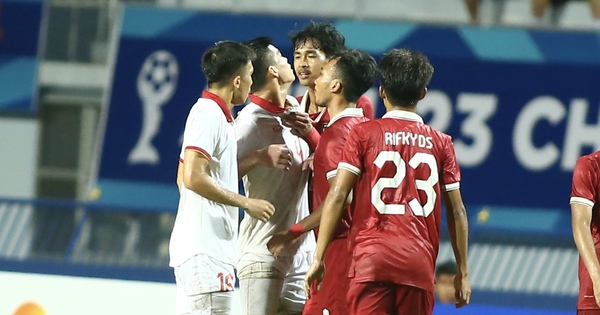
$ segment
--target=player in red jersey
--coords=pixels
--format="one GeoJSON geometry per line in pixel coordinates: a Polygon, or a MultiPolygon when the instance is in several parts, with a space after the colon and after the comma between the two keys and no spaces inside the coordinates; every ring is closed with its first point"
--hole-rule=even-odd
{"type": "MultiPolygon", "coordinates": [[[[301,107],[309,114],[314,123],[315,127],[320,134],[328,124],[330,120],[330,114],[323,105],[318,105],[315,98],[315,81],[319,76],[322,68],[333,55],[338,52],[345,49],[345,37],[330,23],[320,23],[312,21],[304,27],[305,28],[291,35],[291,39],[294,49],[294,67],[298,79],[301,85],[308,87],[308,89],[304,95],[297,97],[301,107]]],[[[360,98],[355,102],[357,108],[363,108],[364,116],[370,119],[374,119],[374,110],[372,102],[365,96],[361,94],[360,98]]]]}
{"type": "MultiPolygon", "coordinates": [[[[296,125],[298,132],[311,142],[311,146],[315,146],[314,170],[313,205],[320,205],[324,199],[329,189],[329,180],[335,175],[347,137],[352,127],[357,124],[368,121],[361,108],[356,108],[355,103],[363,93],[371,87],[377,74],[377,63],[368,53],[356,50],[351,50],[336,54],[325,64],[319,77],[315,82],[315,100],[321,106],[325,105],[332,117],[328,128],[320,135],[309,121],[302,121],[296,125]]],[[[346,295],[348,290],[347,265],[348,257],[347,239],[349,224],[351,220],[349,208],[347,208],[343,219],[337,227],[334,238],[324,259],[328,267],[328,272],[323,280],[323,284],[316,300],[316,306],[303,314],[323,314],[326,310],[330,315],[348,314],[346,295]]],[[[321,216],[320,208],[290,228],[288,232],[275,235],[267,244],[272,253],[276,256],[285,248],[289,247],[297,237],[317,227],[321,216]]]]}
{"type": "Polygon", "coordinates": [[[352,205],[352,220],[348,238],[351,257],[349,270],[350,284],[347,297],[349,314],[432,314],[434,299],[433,295],[435,262],[438,254],[441,207],[442,196],[447,210],[448,227],[458,269],[455,279],[456,308],[468,304],[471,290],[468,278],[467,258],[468,228],[467,216],[460,192],[460,173],[451,138],[425,124],[415,112],[418,101],[424,98],[433,69],[426,57],[418,52],[394,49],[385,55],[380,62],[381,82],[380,93],[387,111],[383,118],[355,125],[348,136],[337,172],[324,203],[315,257],[306,277],[305,286],[310,292],[310,284],[321,281],[324,271],[324,257],[342,215],[345,201],[350,191],[354,188],[354,199],[352,205]]]}
{"type": "Polygon", "coordinates": [[[600,243],[600,163],[600,151],[578,158],[573,174],[572,187],[570,202],[572,214],[572,222],[574,239],[580,255],[579,266],[579,274],[580,288],[577,306],[577,315],[600,315],[600,265],[599,261],[600,243]]]}

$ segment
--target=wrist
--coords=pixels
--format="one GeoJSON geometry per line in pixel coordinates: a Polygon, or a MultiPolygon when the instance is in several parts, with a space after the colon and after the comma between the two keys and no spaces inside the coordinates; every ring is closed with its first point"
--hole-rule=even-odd
{"type": "Polygon", "coordinates": [[[319,257],[318,253],[314,252],[316,253],[314,254],[312,263],[315,264],[319,265],[323,265],[323,258],[321,257],[319,257]]]}
{"type": "Polygon", "coordinates": [[[252,160],[252,165],[255,166],[259,165],[264,166],[267,164],[265,161],[268,157],[268,147],[265,147],[254,152],[252,160]]]}
{"type": "Polygon", "coordinates": [[[303,137],[309,145],[309,146],[313,152],[314,151],[320,139],[320,135],[316,129],[314,128],[312,128],[310,132],[307,135],[303,136],[303,137]]]}
{"type": "Polygon", "coordinates": [[[299,130],[303,138],[311,134],[313,130],[315,130],[311,123],[306,128],[302,129],[299,130]]]}
{"type": "Polygon", "coordinates": [[[297,238],[304,234],[306,232],[305,230],[300,223],[301,222],[295,223],[297,224],[292,225],[288,231],[294,238],[297,238]]]}

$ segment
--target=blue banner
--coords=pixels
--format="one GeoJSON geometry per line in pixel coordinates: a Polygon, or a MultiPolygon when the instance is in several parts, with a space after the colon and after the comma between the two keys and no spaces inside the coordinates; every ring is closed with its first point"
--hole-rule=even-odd
{"type": "Polygon", "coordinates": [[[1,89],[0,98],[0,112],[9,113],[22,113],[35,112],[37,105],[37,74],[39,62],[38,53],[38,46],[42,24],[43,6],[43,0],[5,0],[0,3],[0,85],[1,89]]]}
{"type": "MultiPolygon", "coordinates": [[[[431,125],[453,136],[463,175],[462,190],[466,204],[497,207],[567,209],[572,170],[577,157],[600,148],[600,94],[597,85],[600,80],[600,36],[596,33],[573,33],[514,29],[428,26],[405,23],[383,23],[340,19],[331,21],[346,36],[348,47],[368,50],[377,60],[390,48],[403,47],[421,50],[428,55],[435,69],[428,95],[419,105],[419,111],[431,125]]],[[[292,30],[302,28],[309,20],[305,18],[216,13],[125,7],[115,71],[99,172],[100,201],[176,209],[177,196],[175,180],[182,133],[187,113],[206,86],[200,68],[200,57],[205,49],[218,40],[247,40],[257,36],[270,35],[285,56],[291,59],[292,49],[288,34],[292,30]]],[[[376,116],[383,116],[384,110],[374,87],[368,94],[377,103],[376,116]]]]}

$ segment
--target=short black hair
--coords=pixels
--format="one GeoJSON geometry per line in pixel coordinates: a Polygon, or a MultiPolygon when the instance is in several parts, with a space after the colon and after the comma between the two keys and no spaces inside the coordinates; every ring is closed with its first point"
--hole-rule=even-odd
{"type": "Polygon", "coordinates": [[[439,264],[436,268],[435,272],[435,276],[437,277],[443,274],[450,275],[456,275],[457,273],[457,267],[455,262],[451,260],[447,260],[439,264]]]}
{"type": "Polygon", "coordinates": [[[208,87],[215,84],[219,85],[224,84],[233,77],[240,72],[242,68],[254,59],[255,55],[251,49],[243,44],[232,41],[221,41],[208,48],[202,56],[201,67],[207,81],[208,87]]]}
{"type": "Polygon", "coordinates": [[[272,44],[272,38],[264,36],[255,38],[244,43],[253,50],[256,56],[252,63],[253,63],[254,71],[252,75],[253,84],[251,88],[253,92],[259,90],[265,86],[268,69],[271,66],[275,65],[275,58],[273,51],[270,50],[268,46],[272,44]]]}
{"type": "Polygon", "coordinates": [[[393,49],[384,55],[380,61],[379,68],[381,75],[381,85],[389,101],[395,106],[414,107],[420,99],[422,91],[427,87],[432,77],[434,70],[427,57],[420,52],[406,49],[393,49]]]}
{"type": "Polygon", "coordinates": [[[345,49],[345,37],[336,29],[334,25],[330,23],[310,21],[302,30],[290,32],[289,36],[292,42],[294,50],[304,44],[308,41],[312,41],[316,48],[323,51],[326,57],[329,57],[338,52],[345,49]]]}
{"type": "Polygon", "coordinates": [[[334,67],[335,71],[335,76],[342,81],[344,97],[351,102],[357,102],[361,95],[363,95],[368,89],[372,87],[378,72],[377,68],[377,64],[374,58],[369,54],[360,50],[355,49],[353,50],[345,50],[333,55],[331,59],[337,61],[334,67]]]}

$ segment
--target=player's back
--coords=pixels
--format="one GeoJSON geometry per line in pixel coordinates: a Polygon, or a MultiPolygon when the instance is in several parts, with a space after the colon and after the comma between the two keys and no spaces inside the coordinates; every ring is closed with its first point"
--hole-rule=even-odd
{"type": "Polygon", "coordinates": [[[354,127],[344,153],[344,160],[360,168],[362,173],[357,185],[350,238],[353,251],[353,265],[350,269],[350,274],[360,279],[375,281],[387,281],[420,287],[429,290],[433,289],[433,274],[439,246],[439,235],[441,208],[441,185],[459,185],[460,176],[450,137],[427,126],[417,114],[405,111],[393,111],[386,114],[384,118],[363,123],[354,127]],[[360,156],[361,161],[353,161],[347,156],[360,156]],[[357,150],[356,155],[350,151],[357,150]]]}

